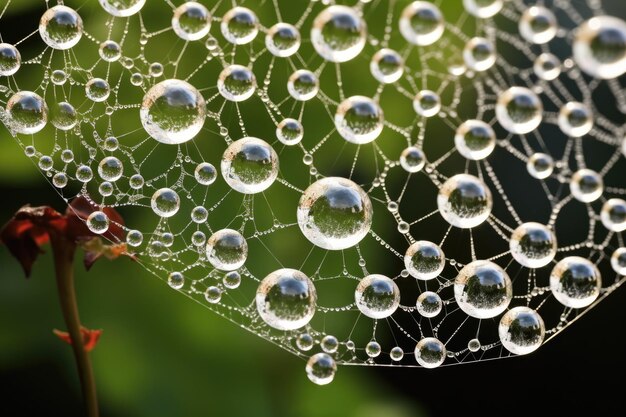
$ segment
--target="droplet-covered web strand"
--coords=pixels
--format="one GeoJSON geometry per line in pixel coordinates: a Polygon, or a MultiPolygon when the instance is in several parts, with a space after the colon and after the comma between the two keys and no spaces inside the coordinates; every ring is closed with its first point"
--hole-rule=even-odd
{"type": "MultiPolygon", "coordinates": [[[[40,21],[23,21],[16,0],[9,0],[0,9],[0,122],[66,201],[80,194],[101,207],[115,207],[127,220],[125,245],[141,264],[177,292],[304,360],[307,377],[316,384],[331,383],[339,365],[401,366],[430,368],[530,354],[623,284],[626,271],[626,158],[625,119],[626,17],[609,15],[615,1],[464,0],[460,1],[345,1],[190,2],[162,0],[27,2],[40,21]]],[[[85,220],[92,233],[105,234],[115,222],[99,209],[85,220]]]]}

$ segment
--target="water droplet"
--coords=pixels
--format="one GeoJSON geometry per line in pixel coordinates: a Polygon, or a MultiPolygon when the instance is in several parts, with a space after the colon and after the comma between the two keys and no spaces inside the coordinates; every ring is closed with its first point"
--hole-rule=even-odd
{"type": "Polygon", "coordinates": [[[143,98],[140,112],[140,116],[143,127],[149,135],[159,142],[167,144],[178,144],[186,142],[194,138],[202,129],[205,119],[205,100],[195,87],[184,81],[174,79],[170,79],[161,82],[152,87],[143,98]]]}
{"type": "Polygon", "coordinates": [[[622,276],[626,275],[626,247],[620,247],[614,251],[611,257],[611,265],[614,271],[622,276]]]}
{"type": "Polygon", "coordinates": [[[473,339],[471,339],[468,343],[468,350],[471,352],[476,352],[480,350],[481,348],[481,344],[479,340],[475,338],[473,339]]]}
{"type": "Polygon", "coordinates": [[[216,181],[217,177],[217,171],[215,167],[211,164],[207,162],[199,163],[194,172],[195,179],[199,184],[207,186],[212,184],[216,181]]]}
{"type": "Polygon", "coordinates": [[[335,361],[331,356],[325,353],[318,353],[310,357],[306,365],[306,373],[309,380],[318,385],[325,385],[330,383],[334,378],[337,368],[335,361]]]}
{"type": "Polygon", "coordinates": [[[76,178],[80,181],[84,183],[86,183],[92,180],[93,176],[93,172],[91,168],[89,166],[85,165],[80,165],[76,170],[76,178]]]}
{"type": "Polygon", "coordinates": [[[87,98],[95,102],[102,102],[107,100],[110,94],[110,87],[107,81],[103,79],[99,78],[91,78],[85,86],[85,91],[87,98]]]}
{"type": "Polygon", "coordinates": [[[221,289],[215,286],[209,286],[206,290],[204,296],[205,294],[205,297],[206,301],[212,304],[216,304],[220,302],[222,296],[222,292],[221,289]]]}
{"type": "Polygon", "coordinates": [[[266,276],[260,284],[256,293],[256,303],[258,312],[264,322],[275,329],[284,330],[294,330],[302,327],[309,323],[315,313],[317,297],[315,288],[311,280],[303,273],[297,270],[284,268],[273,272],[266,276]]]}
{"type": "Polygon", "coordinates": [[[33,134],[42,130],[46,125],[48,117],[48,108],[45,102],[38,94],[27,91],[20,91],[12,96],[7,103],[6,110],[10,118],[11,126],[16,132],[23,134],[33,134]]]}
{"type": "Polygon", "coordinates": [[[70,163],[74,161],[74,155],[72,151],[68,149],[66,149],[61,152],[61,160],[66,163],[70,163]]]}
{"type": "Polygon", "coordinates": [[[551,81],[557,78],[561,73],[561,62],[558,57],[552,54],[548,53],[543,53],[537,57],[533,65],[533,69],[536,75],[540,78],[547,81],[551,81]]]}
{"type": "Polygon", "coordinates": [[[375,53],[370,63],[370,70],[375,79],[380,82],[387,84],[396,82],[401,78],[404,72],[404,59],[395,51],[390,49],[384,48],[375,53]]]}
{"type": "Polygon", "coordinates": [[[114,62],[118,61],[121,57],[121,46],[117,42],[110,40],[106,40],[100,44],[99,49],[99,54],[102,59],[108,62],[114,62]]]}
{"type": "Polygon", "coordinates": [[[404,353],[401,347],[396,346],[391,349],[390,354],[390,358],[394,361],[398,362],[402,360],[404,356],[404,353]]]}
{"type": "Polygon", "coordinates": [[[366,353],[368,357],[373,358],[377,357],[380,355],[381,351],[381,347],[379,343],[375,341],[372,341],[368,342],[365,348],[366,353]]]}
{"type": "Polygon", "coordinates": [[[395,312],[399,305],[400,299],[400,292],[398,287],[394,281],[387,277],[379,274],[375,274],[367,276],[360,281],[355,291],[355,301],[357,306],[361,313],[368,317],[375,319],[382,319],[390,316],[395,312]]]}
{"type": "Polygon", "coordinates": [[[529,354],[539,348],[543,342],[545,334],[545,326],[542,318],[536,311],[526,307],[520,306],[512,309],[505,313],[500,321],[498,329],[499,337],[502,344],[507,350],[514,354],[519,355],[529,354]]]}
{"type": "Polygon", "coordinates": [[[323,351],[327,353],[333,353],[337,352],[339,346],[339,342],[335,336],[331,335],[326,335],[321,341],[320,345],[323,351]]]}
{"type": "Polygon", "coordinates": [[[192,235],[191,240],[192,238],[192,244],[195,246],[199,247],[204,245],[206,241],[206,235],[201,231],[195,231],[192,235]]]}
{"type": "Polygon", "coordinates": [[[443,343],[434,337],[427,337],[420,340],[416,346],[415,351],[415,357],[418,364],[425,368],[435,368],[441,365],[445,361],[446,355],[446,349],[443,343]]]}
{"type": "Polygon", "coordinates": [[[400,31],[403,37],[409,42],[416,45],[423,46],[431,45],[440,39],[444,31],[444,19],[442,14],[438,7],[431,3],[423,1],[415,1],[404,8],[400,16],[399,25],[400,31]]]}
{"type": "Polygon", "coordinates": [[[536,44],[545,44],[554,38],[557,32],[557,23],[556,18],[550,10],[541,6],[532,6],[525,11],[522,15],[519,22],[519,31],[522,37],[528,42],[536,44]]]}
{"type": "Polygon", "coordinates": [[[613,198],[608,200],[603,204],[600,215],[601,220],[604,226],[610,231],[619,233],[626,230],[626,201],[617,198],[613,198]]]}
{"type": "Polygon", "coordinates": [[[144,185],[145,182],[143,176],[139,174],[133,174],[129,179],[129,185],[132,189],[136,190],[141,189],[144,185]]]}
{"type": "Polygon", "coordinates": [[[210,29],[212,16],[205,6],[194,1],[190,1],[183,4],[175,9],[171,22],[174,32],[181,38],[188,41],[193,41],[198,40],[204,37],[208,34],[210,29]]]}
{"type": "Polygon", "coordinates": [[[529,222],[521,225],[515,229],[511,236],[509,243],[510,250],[513,257],[517,262],[526,267],[531,268],[540,268],[549,264],[555,257],[557,250],[557,241],[554,232],[546,226],[539,223],[529,222]]]}
{"type": "Polygon", "coordinates": [[[159,77],[164,74],[164,69],[163,64],[162,64],[158,62],[155,62],[150,65],[149,70],[150,76],[155,77],[159,77]]]}
{"type": "Polygon", "coordinates": [[[445,256],[442,250],[439,246],[432,242],[421,240],[410,245],[405,254],[404,259],[404,263],[407,270],[413,277],[423,280],[430,280],[439,276],[445,267],[445,256]]]}
{"type": "Polygon", "coordinates": [[[29,157],[31,157],[35,156],[36,152],[36,150],[34,146],[30,145],[24,148],[25,155],[29,157]]]}
{"type": "Polygon", "coordinates": [[[301,39],[299,31],[293,25],[285,23],[277,23],[270,28],[265,38],[265,43],[266,47],[271,54],[277,57],[289,57],[296,53],[300,47],[301,39]]]}
{"type": "Polygon", "coordinates": [[[126,240],[127,244],[133,247],[137,247],[141,245],[143,241],[143,235],[140,231],[136,230],[130,230],[127,235],[126,240]]]}
{"type": "Polygon", "coordinates": [[[586,259],[575,256],[565,258],[556,264],[551,273],[550,278],[550,287],[553,294],[560,303],[567,307],[574,308],[581,308],[589,306],[596,300],[599,295],[602,282],[600,273],[598,269],[593,263],[586,259]]]}
{"type": "Polygon", "coordinates": [[[174,241],[174,236],[172,233],[168,232],[163,232],[159,237],[160,241],[162,242],[164,246],[169,248],[173,245],[174,241]]]}
{"type": "Polygon", "coordinates": [[[145,4],[146,0],[99,0],[100,4],[104,9],[108,13],[116,17],[127,17],[135,14],[140,11],[145,4]]]}
{"type": "Polygon", "coordinates": [[[103,234],[108,230],[109,226],[109,218],[104,212],[100,211],[93,211],[88,217],[86,221],[87,226],[92,233],[99,234],[103,234]]]}
{"type": "Polygon", "coordinates": [[[78,121],[78,117],[77,113],[75,109],[70,103],[65,102],[56,103],[50,107],[50,116],[51,122],[53,126],[60,130],[67,131],[71,130],[77,125],[78,121]]]}
{"type": "Polygon", "coordinates": [[[466,11],[474,16],[479,18],[484,19],[490,18],[496,15],[502,8],[503,4],[503,0],[463,0],[463,4],[466,11]]]}
{"type": "Polygon", "coordinates": [[[206,253],[209,261],[214,268],[225,271],[230,271],[238,269],[243,266],[247,258],[248,252],[248,245],[245,238],[238,232],[232,229],[222,229],[212,234],[207,243],[206,253]]]}
{"type": "Polygon", "coordinates": [[[299,202],[297,216],[299,227],[306,238],[315,245],[324,249],[333,250],[339,250],[351,247],[359,243],[368,233],[372,224],[373,210],[371,201],[363,189],[350,180],[338,177],[328,177],[317,181],[306,189],[299,202]]]}
{"type": "Polygon", "coordinates": [[[334,5],[325,9],[314,19],[311,31],[311,41],[318,54],[328,61],[335,62],[346,62],[356,57],[363,49],[366,42],[367,28],[366,24],[355,9],[346,6],[334,5]]]}
{"type": "Polygon", "coordinates": [[[608,16],[596,16],[585,22],[576,29],[573,45],[573,56],[576,63],[584,72],[596,78],[609,79],[619,77],[626,72],[626,22],[619,18],[608,16]]]}
{"type": "Polygon", "coordinates": [[[54,70],[51,75],[51,80],[53,84],[58,85],[64,85],[67,80],[67,74],[62,70],[54,70]]]}
{"type": "Polygon", "coordinates": [[[534,153],[529,159],[527,163],[527,170],[531,176],[537,179],[544,179],[549,177],[553,173],[554,167],[554,162],[553,158],[549,155],[542,153],[534,153]]]}
{"type": "Polygon", "coordinates": [[[44,171],[48,171],[52,169],[53,165],[53,161],[51,157],[46,155],[40,157],[38,164],[39,168],[44,171]]]}
{"type": "Polygon", "coordinates": [[[66,174],[62,172],[59,172],[53,176],[52,181],[53,185],[58,188],[64,188],[68,183],[68,178],[66,174]]]}
{"type": "Polygon", "coordinates": [[[400,164],[402,168],[406,171],[410,173],[414,173],[418,172],[422,170],[426,162],[425,156],[422,150],[416,147],[412,146],[407,148],[401,153],[400,160],[400,164]]]}
{"type": "Polygon", "coordinates": [[[308,333],[303,333],[299,335],[298,336],[296,340],[296,346],[302,351],[307,351],[311,350],[314,344],[314,340],[312,336],[308,333]]]}
{"type": "Polygon", "coordinates": [[[464,157],[471,160],[479,160],[484,159],[492,153],[495,147],[496,139],[495,133],[490,125],[479,120],[467,120],[458,127],[455,136],[455,145],[458,152],[464,157]]]}
{"type": "Polygon", "coordinates": [[[416,303],[416,308],[419,314],[426,318],[430,318],[435,317],[440,314],[443,306],[443,303],[440,297],[437,293],[430,291],[425,291],[418,296],[416,303]]]}
{"type": "Polygon", "coordinates": [[[0,76],[10,76],[16,73],[19,69],[21,65],[21,56],[17,48],[10,44],[4,43],[0,43],[0,76]]]}
{"type": "Polygon", "coordinates": [[[479,37],[474,37],[468,41],[464,49],[463,54],[464,62],[468,68],[476,72],[482,72],[487,70],[495,64],[496,60],[496,54],[494,45],[487,39],[479,37]]]}
{"type": "Polygon", "coordinates": [[[457,77],[462,75],[466,73],[467,69],[464,61],[460,55],[453,57],[449,60],[448,67],[448,72],[452,75],[457,77]]]}
{"type": "Polygon", "coordinates": [[[112,195],[114,188],[112,183],[107,181],[104,181],[99,185],[98,190],[100,194],[101,195],[106,197],[112,195]]]}
{"type": "Polygon", "coordinates": [[[440,112],[441,108],[441,103],[439,95],[432,91],[428,90],[420,90],[416,95],[413,100],[413,107],[416,113],[421,116],[426,117],[432,117],[436,115],[440,112]]]}
{"type": "Polygon", "coordinates": [[[319,91],[319,81],[316,75],[310,71],[302,69],[296,71],[289,77],[287,86],[289,94],[296,100],[301,101],[308,101],[315,97],[319,91]]]}
{"type": "Polygon", "coordinates": [[[255,194],[266,190],[273,184],[277,177],[279,165],[278,156],[273,148],[267,143],[261,139],[250,137],[246,137],[232,143],[226,150],[223,155],[220,168],[223,177],[229,186],[240,193],[249,194],[255,194]]]}
{"type": "Polygon", "coordinates": [[[221,24],[221,31],[226,40],[231,43],[238,45],[246,44],[254,40],[258,33],[259,27],[258,18],[252,10],[244,7],[235,7],[226,13],[223,18],[221,24]]]}
{"type": "Polygon", "coordinates": [[[98,172],[101,178],[105,180],[114,182],[118,180],[122,176],[123,172],[123,164],[118,158],[110,156],[112,157],[105,157],[100,163],[98,167],[98,172]]]}
{"type": "Polygon", "coordinates": [[[303,138],[304,133],[302,124],[298,120],[290,118],[286,118],[281,121],[278,125],[276,131],[276,135],[279,141],[285,145],[292,146],[300,143],[303,138]]]}
{"type": "Polygon", "coordinates": [[[499,95],[496,107],[496,117],[501,126],[511,133],[518,134],[524,134],[529,133],[537,128],[540,124],[542,120],[543,105],[538,96],[529,89],[522,87],[512,87],[499,95]]]}
{"type": "Polygon", "coordinates": [[[489,188],[479,179],[471,175],[465,174],[459,174],[450,178],[444,183],[439,192],[437,199],[437,203],[439,211],[442,216],[447,222],[456,227],[463,228],[473,228],[483,223],[489,216],[491,212],[493,204],[493,199],[489,188]]]}
{"type": "Polygon", "coordinates": [[[184,286],[185,282],[184,275],[179,272],[173,272],[169,274],[168,279],[168,284],[171,288],[176,289],[180,289],[184,286]]]}
{"type": "Polygon", "coordinates": [[[223,279],[222,281],[225,288],[231,289],[235,289],[239,287],[241,283],[241,275],[236,271],[230,271],[225,274],[223,279]]]}
{"type": "Polygon", "coordinates": [[[175,215],[178,211],[180,207],[180,199],[178,194],[173,190],[169,188],[161,188],[154,193],[151,199],[151,206],[154,213],[161,217],[167,218],[175,215]]]}
{"type": "Polygon", "coordinates": [[[574,173],[570,181],[570,191],[575,199],[584,203],[589,203],[594,201],[601,197],[603,192],[604,186],[602,177],[596,172],[589,169],[580,169],[574,173]]]}
{"type": "Polygon", "coordinates": [[[361,96],[353,96],[341,102],[337,109],[334,120],[337,130],[342,137],[349,142],[357,144],[365,144],[373,141],[379,136],[383,129],[384,118],[382,109],[375,101],[367,97],[361,96]]]}
{"type": "Polygon", "coordinates": [[[218,90],[223,97],[230,101],[238,102],[245,101],[253,95],[256,88],[256,78],[251,70],[241,65],[230,65],[220,72],[217,83],[218,90]]]}
{"type": "Polygon", "coordinates": [[[130,81],[132,85],[137,86],[141,86],[143,83],[143,75],[139,73],[133,73],[130,78],[130,81]]]}
{"type": "Polygon", "coordinates": [[[472,317],[479,318],[489,318],[494,317],[502,313],[508,306],[512,299],[512,283],[507,273],[501,267],[494,263],[489,261],[478,260],[470,263],[461,269],[454,282],[454,296],[459,307],[467,314],[472,317]]]}
{"type": "Polygon", "coordinates": [[[66,50],[71,48],[79,42],[82,36],[83,30],[83,21],[76,11],[64,5],[57,5],[50,8],[42,15],[39,25],[39,32],[42,39],[50,48],[61,50],[66,50]]]}
{"type": "Polygon", "coordinates": [[[581,137],[589,133],[593,126],[594,122],[592,112],[587,106],[582,103],[574,102],[567,102],[560,110],[558,118],[558,124],[561,130],[567,135],[573,137],[581,137]]]}
{"type": "Polygon", "coordinates": [[[197,206],[192,209],[191,214],[191,218],[193,222],[198,223],[203,223],[207,220],[208,216],[208,212],[207,209],[202,206],[197,206]]]}

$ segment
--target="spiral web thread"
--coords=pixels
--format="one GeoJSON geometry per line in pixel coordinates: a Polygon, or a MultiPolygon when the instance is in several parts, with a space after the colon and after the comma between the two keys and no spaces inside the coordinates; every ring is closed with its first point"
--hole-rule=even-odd
{"type": "MultiPolygon", "coordinates": [[[[513,279],[514,297],[510,306],[527,305],[538,311],[545,321],[547,342],[621,286],[625,278],[610,270],[609,259],[616,248],[625,246],[621,233],[608,232],[599,221],[599,210],[607,198],[625,195],[623,145],[626,104],[622,78],[604,82],[584,76],[569,57],[574,28],[592,16],[606,14],[599,1],[542,1],[558,17],[559,29],[555,41],[542,46],[527,44],[516,31],[521,14],[536,2],[509,0],[495,19],[477,19],[464,11],[460,0],[454,8],[434,1],[445,12],[445,35],[434,46],[420,47],[408,44],[397,31],[399,15],[408,2],[377,0],[352,4],[370,26],[365,50],[349,64],[326,63],[311,47],[308,36],[312,21],[328,4],[316,1],[219,2],[208,6],[214,19],[207,41],[186,42],[177,38],[168,24],[171,11],[180,5],[167,0],[149,2],[141,12],[128,18],[113,18],[92,2],[66,1],[85,21],[84,35],[78,47],[63,52],[46,47],[36,31],[16,40],[0,32],[0,40],[40,52],[22,57],[22,69],[14,76],[0,78],[0,102],[3,108],[14,93],[29,88],[50,103],[62,99],[73,103],[79,113],[80,127],[64,133],[49,126],[37,135],[15,134],[8,114],[0,109],[0,119],[50,183],[55,174],[66,173],[69,185],[55,188],[66,201],[81,193],[99,205],[117,208],[128,220],[124,230],[141,229],[144,244],[131,248],[141,265],[162,280],[179,271],[186,281],[179,291],[222,317],[304,359],[322,349],[316,342],[312,350],[297,349],[296,338],[306,332],[318,343],[326,335],[336,336],[340,345],[332,355],[340,365],[418,366],[411,353],[419,339],[433,335],[444,343],[449,353],[444,366],[511,356],[497,338],[497,319],[478,320],[467,316],[456,304],[452,290],[455,276],[464,265],[479,258],[499,263],[513,279]],[[344,176],[361,185],[374,203],[374,227],[356,247],[340,251],[324,251],[305,240],[294,217],[298,200],[310,183],[325,176],[344,176]],[[141,128],[138,113],[142,97],[152,85],[167,78],[180,78],[196,86],[207,101],[207,120],[198,138],[181,145],[158,144],[141,128]],[[193,174],[197,164],[206,160],[218,167],[225,146],[246,135],[263,138],[278,151],[282,171],[269,191],[250,196],[232,191],[220,178],[211,186],[198,185],[193,174]],[[258,283],[271,271],[284,267],[299,269],[309,276],[318,290],[317,311],[309,326],[288,332],[273,330],[258,316],[254,296],[258,283]],[[464,171],[482,179],[494,195],[494,212],[478,229],[461,230],[447,224],[437,212],[436,193],[447,178],[464,171]],[[592,260],[602,271],[603,285],[599,298],[587,308],[571,309],[558,304],[548,288],[549,269],[562,257],[575,254],[592,260]],[[356,145],[342,140],[332,122],[336,108],[345,97],[358,94],[374,98],[386,112],[383,135],[372,144],[356,145]],[[222,283],[225,272],[213,269],[206,259],[205,246],[191,243],[192,232],[201,231],[207,236],[224,227],[240,230],[250,244],[250,258],[239,271],[243,280],[239,289],[226,289],[222,283]],[[545,108],[542,126],[528,135],[514,135],[500,128],[495,118],[495,103],[502,92],[515,84],[539,92],[545,108]],[[557,227],[558,254],[551,266],[535,270],[519,266],[509,253],[508,242],[513,229],[525,221],[535,221],[557,227]],[[401,307],[388,319],[374,320],[360,314],[354,303],[354,290],[359,280],[370,273],[386,273],[400,285],[401,307]],[[498,141],[493,155],[478,162],[463,159],[453,145],[454,131],[468,118],[486,121],[496,130],[498,141]],[[405,248],[416,240],[432,240],[446,252],[446,267],[438,279],[419,281],[402,272],[405,248]],[[222,15],[234,5],[249,7],[259,15],[262,30],[252,44],[235,46],[225,41],[218,29],[222,15]],[[227,65],[236,63],[252,69],[258,81],[257,93],[241,104],[223,100],[215,87],[218,74],[227,65]],[[483,36],[494,43],[498,54],[495,66],[484,73],[453,73],[464,46],[473,36],[483,36]],[[299,52],[288,58],[271,57],[262,39],[270,26],[284,18],[298,28],[304,38],[299,52]],[[584,138],[569,138],[557,129],[558,110],[568,101],[582,101],[593,110],[594,127],[584,138]],[[369,73],[370,58],[381,47],[395,48],[406,60],[404,76],[393,84],[378,84],[369,73]],[[567,186],[574,172],[589,165],[605,179],[604,195],[596,203],[584,204],[573,199],[567,186]],[[320,78],[320,93],[310,102],[292,100],[285,88],[289,74],[298,69],[311,69],[320,78]],[[150,195],[163,186],[176,190],[183,200],[178,215],[161,219],[150,210],[150,195]],[[112,196],[99,195],[97,167],[101,159],[112,154],[124,163],[124,176],[113,184],[112,196]],[[277,141],[271,130],[286,116],[302,120],[306,137],[298,146],[286,147],[277,141]],[[563,74],[551,82],[539,80],[531,68],[538,55],[549,51],[563,60],[563,74]],[[443,109],[433,119],[414,115],[411,103],[417,91],[426,89],[438,92],[443,109]],[[525,170],[529,157],[537,151],[553,156],[557,168],[546,180],[531,178],[525,170]],[[438,292],[444,302],[443,311],[432,319],[421,317],[414,307],[417,296],[425,290],[438,292]],[[409,175],[399,164],[400,151],[412,144],[424,149],[428,162],[421,172],[409,175]],[[107,79],[113,91],[105,103],[95,103],[85,98],[84,85],[92,76],[107,79]],[[108,38],[121,44],[123,59],[110,64],[98,58],[97,46],[108,38]],[[190,209],[201,205],[209,211],[208,221],[198,224],[189,219],[190,209]],[[53,69],[65,69],[71,80],[61,86],[49,82],[53,69]],[[223,290],[219,304],[207,303],[204,291],[212,285],[223,290]],[[83,185],[74,174],[80,165],[92,167],[93,179],[83,185]],[[146,178],[142,190],[130,189],[127,179],[138,172],[146,178]],[[373,339],[380,344],[382,353],[374,358],[367,355],[364,346],[373,339]],[[559,224],[575,217],[575,231],[561,238],[559,224]],[[396,345],[406,353],[400,362],[392,361],[387,353],[396,345]],[[164,64],[164,76],[149,76],[151,62],[164,64]],[[120,147],[112,151],[105,149],[105,137],[116,136],[120,147]],[[482,348],[472,353],[466,344],[471,338],[479,338],[482,348]],[[144,76],[139,87],[128,82],[134,72],[144,76]],[[596,102],[598,91],[613,98],[614,103],[596,102]],[[62,151],[70,149],[74,160],[61,161],[62,151]],[[52,158],[52,167],[41,161],[43,156],[52,158]],[[310,111],[327,118],[306,118],[310,111]]],[[[0,23],[9,23],[16,0],[2,1],[0,23]]],[[[42,12],[55,4],[43,0],[37,10],[42,12]]]]}

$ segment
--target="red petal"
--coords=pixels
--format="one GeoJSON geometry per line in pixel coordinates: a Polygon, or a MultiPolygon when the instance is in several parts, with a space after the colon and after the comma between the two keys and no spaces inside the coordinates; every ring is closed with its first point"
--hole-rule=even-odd
{"type": "Polygon", "coordinates": [[[108,216],[110,223],[108,231],[100,236],[116,243],[124,240],[124,232],[122,228],[124,224],[123,218],[115,209],[108,207],[102,209],[97,205],[82,195],[74,199],[66,209],[66,215],[68,226],[68,237],[77,241],[86,238],[90,238],[95,236],[99,236],[90,231],[86,226],[85,222],[89,215],[95,211],[102,210],[108,216]]]}
{"type": "Polygon", "coordinates": [[[71,342],[71,338],[68,332],[61,331],[57,329],[53,329],[53,333],[61,340],[71,345],[72,341],[71,342]]]}
{"type": "Polygon", "coordinates": [[[93,350],[96,346],[98,342],[103,331],[102,329],[94,330],[87,329],[82,326],[81,331],[83,338],[85,351],[89,352],[93,350]]]}
{"type": "Polygon", "coordinates": [[[71,201],[66,210],[65,215],[68,224],[67,229],[68,238],[75,240],[85,237],[91,237],[95,235],[88,229],[85,223],[86,220],[91,213],[98,210],[96,205],[92,206],[90,202],[83,196],[79,196],[71,201]]]}
{"type": "Polygon", "coordinates": [[[47,206],[31,207],[27,205],[19,209],[16,213],[14,217],[18,220],[30,220],[34,222],[46,225],[52,221],[61,219],[63,216],[51,207],[47,206]]]}
{"type": "MultiPolygon", "coordinates": [[[[102,329],[96,330],[92,330],[81,326],[81,334],[83,339],[83,343],[85,351],[88,352],[92,351],[96,346],[102,333],[102,329]]],[[[53,333],[63,341],[71,345],[72,341],[71,336],[66,332],[55,329],[53,329],[53,333]]]]}
{"type": "Polygon", "coordinates": [[[103,256],[102,252],[90,251],[85,251],[84,256],[83,262],[86,270],[89,271],[95,262],[103,256]]]}
{"type": "Polygon", "coordinates": [[[41,252],[40,246],[46,243],[49,239],[48,231],[51,228],[62,231],[65,227],[65,219],[55,210],[50,207],[35,207],[23,206],[10,221],[6,223],[0,232],[0,239],[7,247],[11,253],[20,263],[27,277],[30,276],[32,265],[41,252]]]}
{"type": "Polygon", "coordinates": [[[108,217],[110,221],[109,230],[102,236],[115,243],[123,242],[125,239],[125,233],[122,227],[125,225],[124,221],[122,217],[116,209],[109,207],[105,207],[103,211],[108,217]]]}

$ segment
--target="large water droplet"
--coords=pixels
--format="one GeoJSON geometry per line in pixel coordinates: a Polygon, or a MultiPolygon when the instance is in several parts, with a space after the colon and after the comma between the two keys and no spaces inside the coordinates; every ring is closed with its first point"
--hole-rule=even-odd
{"type": "Polygon", "coordinates": [[[274,328],[281,330],[294,330],[302,327],[309,323],[315,313],[317,296],[315,288],[311,280],[303,273],[297,270],[285,268],[272,272],[261,281],[256,293],[256,303],[259,314],[265,323],[274,328]]]}
{"type": "Polygon", "coordinates": [[[367,28],[366,24],[355,9],[349,7],[337,5],[333,5],[324,10],[314,19],[311,31],[311,41],[317,53],[325,59],[332,62],[346,62],[356,57],[363,49],[365,45],[367,32],[367,28]]]}
{"type": "Polygon", "coordinates": [[[232,143],[226,150],[223,155],[221,163],[221,172],[224,179],[231,188],[241,193],[248,194],[255,194],[263,191],[269,188],[274,182],[278,175],[279,162],[278,156],[273,148],[267,143],[261,139],[250,137],[246,137],[232,143]]]}
{"type": "Polygon", "coordinates": [[[369,232],[372,222],[373,210],[371,202],[367,194],[356,184],[348,179],[337,177],[328,177],[317,181],[307,188],[301,198],[298,207],[297,216],[299,227],[307,239],[317,246],[330,250],[337,250],[346,249],[359,243],[369,232]]]}
{"type": "Polygon", "coordinates": [[[161,82],[152,87],[146,94],[143,99],[140,111],[140,117],[143,127],[149,135],[159,142],[167,144],[178,144],[186,142],[194,138],[201,130],[205,121],[205,101],[196,88],[184,81],[174,79],[170,79],[161,82]]]}

